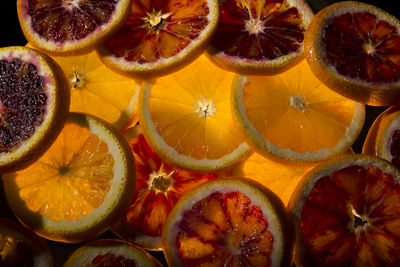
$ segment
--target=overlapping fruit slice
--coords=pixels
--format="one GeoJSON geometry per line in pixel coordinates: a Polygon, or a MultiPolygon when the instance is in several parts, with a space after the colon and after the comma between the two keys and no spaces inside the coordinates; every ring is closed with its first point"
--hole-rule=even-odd
{"type": "Polygon", "coordinates": [[[400,230],[400,213],[399,209],[400,201],[400,172],[391,164],[377,157],[361,155],[352,155],[338,158],[315,168],[307,174],[295,191],[289,205],[295,222],[297,239],[296,252],[296,263],[300,266],[396,266],[400,259],[400,230]]]}
{"type": "Polygon", "coordinates": [[[292,229],[292,222],[287,215],[283,204],[276,195],[260,184],[244,178],[235,177],[228,179],[218,179],[205,183],[186,194],[181,198],[171,212],[163,229],[163,241],[164,251],[169,266],[291,266],[293,242],[292,229]]]}
{"type": "Polygon", "coordinates": [[[244,74],[273,74],[282,72],[300,61],[303,55],[303,43],[305,32],[313,16],[313,13],[304,0],[268,0],[264,1],[250,0],[226,0],[220,2],[220,19],[217,30],[207,51],[211,55],[211,59],[220,66],[229,70],[244,74]]]}
{"type": "Polygon", "coordinates": [[[162,228],[168,215],[180,197],[185,193],[203,183],[217,178],[221,176],[226,176],[230,174],[229,170],[217,173],[198,173],[188,172],[173,166],[165,162],[150,148],[141,131],[140,126],[136,126],[125,131],[123,135],[127,138],[135,157],[137,179],[136,186],[136,190],[130,206],[127,211],[112,228],[116,234],[126,240],[130,241],[147,249],[161,249],[161,236],[162,228]]]}
{"type": "Polygon", "coordinates": [[[400,102],[400,21],[382,10],[370,5],[354,1],[347,1],[334,4],[325,8],[317,14],[311,22],[305,38],[305,46],[306,56],[312,70],[319,79],[332,89],[345,96],[360,102],[372,105],[392,105],[400,102]]]}
{"type": "Polygon", "coordinates": [[[67,242],[81,242],[94,237],[108,229],[128,206],[131,200],[135,186],[134,158],[126,141],[116,130],[102,120],[87,114],[71,113],[63,129],[51,147],[38,161],[21,171],[3,176],[4,187],[8,204],[20,221],[43,237],[53,240],[67,242]]]}
{"type": "Polygon", "coordinates": [[[53,142],[60,131],[68,115],[70,96],[65,77],[58,65],[49,57],[35,50],[23,47],[5,47],[0,49],[0,173],[9,172],[24,168],[39,158],[53,142]]]}
{"type": "Polygon", "coordinates": [[[150,78],[171,72],[189,63],[202,52],[203,47],[210,38],[216,27],[218,20],[218,4],[216,0],[199,0],[195,1],[183,0],[167,0],[163,1],[151,0],[133,0],[131,12],[128,20],[120,31],[106,41],[99,51],[104,63],[113,70],[132,76],[142,78],[150,78]]]}
{"type": "Polygon", "coordinates": [[[86,53],[93,49],[123,25],[129,14],[131,0],[54,0],[50,1],[44,0],[17,0],[17,6],[18,16],[21,28],[27,40],[34,46],[53,54],[60,55],[66,55],[86,53]]]}

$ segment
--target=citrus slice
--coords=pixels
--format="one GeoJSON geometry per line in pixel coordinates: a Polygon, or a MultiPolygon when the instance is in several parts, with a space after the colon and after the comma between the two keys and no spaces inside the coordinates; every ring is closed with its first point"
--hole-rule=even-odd
{"type": "Polygon", "coordinates": [[[202,53],[204,46],[215,30],[218,20],[218,0],[199,0],[195,1],[179,0],[167,0],[163,1],[149,0],[133,0],[130,16],[121,30],[105,42],[98,50],[102,60],[109,68],[126,75],[146,79],[170,73],[189,63],[202,53]]]}
{"type": "Polygon", "coordinates": [[[92,50],[122,26],[128,17],[131,3],[131,0],[107,0],[103,1],[91,0],[58,0],[48,1],[26,0],[17,0],[17,7],[19,22],[24,35],[31,44],[54,55],[68,55],[86,53],[92,50]]]}
{"type": "Polygon", "coordinates": [[[251,152],[249,148],[233,125],[230,107],[230,89],[234,74],[220,69],[212,63],[203,55],[194,62],[178,72],[160,78],[155,82],[146,82],[141,89],[139,96],[139,120],[143,127],[143,132],[147,140],[156,153],[167,161],[184,169],[204,171],[212,171],[231,166],[247,156],[251,152]]]}
{"type": "Polygon", "coordinates": [[[228,70],[243,74],[276,74],[284,71],[296,64],[303,58],[303,43],[305,32],[313,16],[313,12],[305,1],[301,0],[285,0],[265,1],[249,0],[245,1],[241,0],[226,0],[220,2],[220,19],[217,30],[207,51],[213,61],[219,66],[228,70]]]}
{"type": "Polygon", "coordinates": [[[98,240],[92,241],[80,247],[68,258],[63,267],[88,266],[99,266],[103,267],[122,266],[131,266],[160,267],[162,266],[156,259],[146,252],[126,242],[120,240],[104,239],[102,240],[98,240]]]}
{"type": "Polygon", "coordinates": [[[365,113],[365,107],[361,104],[346,98],[332,91],[320,82],[312,73],[305,60],[300,64],[281,74],[273,76],[251,76],[247,77],[238,75],[233,83],[232,104],[235,121],[249,144],[257,151],[264,156],[276,159],[300,162],[322,161],[340,153],[346,152],[356,139],[363,125],[365,113]]]}
{"type": "Polygon", "coordinates": [[[49,57],[35,50],[23,47],[0,47],[0,173],[9,172],[24,168],[39,158],[53,142],[60,131],[68,115],[70,96],[65,77],[58,65],[49,57]]]}
{"type": "Polygon", "coordinates": [[[0,218],[0,266],[21,266],[44,267],[54,266],[52,257],[48,248],[41,238],[36,235],[30,230],[15,222],[7,219],[0,218]]]}
{"type": "Polygon", "coordinates": [[[289,205],[296,226],[296,266],[396,266],[400,259],[400,231],[400,214],[399,210],[400,200],[400,172],[392,165],[378,157],[361,155],[353,155],[340,157],[320,165],[308,173],[302,180],[294,193],[289,205]]]}
{"type": "Polygon", "coordinates": [[[163,161],[151,148],[148,144],[143,135],[139,125],[125,131],[124,134],[128,141],[134,154],[136,166],[136,190],[130,206],[127,211],[112,228],[113,232],[124,239],[147,249],[157,250],[161,248],[161,236],[162,228],[170,211],[181,196],[185,193],[205,182],[230,174],[230,170],[217,173],[195,173],[186,171],[173,166],[163,161]]]}
{"type": "Polygon", "coordinates": [[[290,220],[283,204],[276,195],[260,184],[244,178],[234,177],[229,179],[218,179],[203,184],[183,196],[178,202],[169,215],[163,229],[163,243],[165,255],[169,266],[291,266],[292,261],[293,237],[292,221],[290,220]]]}
{"type": "Polygon", "coordinates": [[[3,176],[4,187],[8,204],[20,221],[40,235],[51,240],[67,242],[82,242],[98,235],[109,228],[129,205],[135,188],[135,172],[134,159],[128,144],[121,135],[104,121],[87,114],[71,113],[62,131],[54,143],[44,155],[36,162],[24,170],[3,176]]]}
{"type": "Polygon", "coordinates": [[[337,3],[329,6],[320,11],[311,22],[305,38],[305,48],[307,60],[316,76],[330,88],[343,95],[360,102],[372,105],[390,105],[400,102],[400,26],[399,20],[380,9],[371,5],[353,1],[346,1],[337,3]]]}

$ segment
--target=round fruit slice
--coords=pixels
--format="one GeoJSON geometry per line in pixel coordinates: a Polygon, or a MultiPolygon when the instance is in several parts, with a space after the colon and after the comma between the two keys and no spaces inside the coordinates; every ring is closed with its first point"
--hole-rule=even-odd
{"type": "Polygon", "coordinates": [[[301,0],[286,0],[264,1],[250,0],[246,1],[238,0],[226,0],[220,2],[220,19],[217,30],[207,51],[213,61],[219,66],[228,70],[243,74],[276,74],[284,71],[296,64],[302,59],[304,50],[303,43],[305,32],[314,14],[305,1],[301,0]]]}
{"type": "Polygon", "coordinates": [[[68,55],[86,53],[92,50],[122,26],[128,17],[130,8],[131,0],[57,0],[49,1],[27,0],[17,0],[17,8],[19,21],[23,32],[26,38],[32,45],[55,55],[68,55]]]}
{"type": "Polygon", "coordinates": [[[39,158],[53,142],[60,131],[67,117],[69,109],[70,96],[65,77],[58,65],[49,57],[35,50],[23,47],[0,47],[0,173],[10,172],[24,168],[39,158]]]}
{"type": "Polygon", "coordinates": [[[290,201],[289,206],[295,222],[296,230],[296,266],[396,266],[400,259],[400,213],[399,209],[400,201],[400,172],[391,164],[377,157],[361,155],[353,155],[341,157],[327,163],[320,165],[308,173],[299,184],[290,201]]]}
{"type": "Polygon", "coordinates": [[[260,184],[244,178],[234,177],[229,179],[219,179],[208,182],[196,188],[183,196],[172,210],[163,229],[163,243],[165,255],[169,266],[290,266],[292,262],[293,236],[293,225],[287,214],[283,204],[276,195],[260,184]]]}
{"type": "Polygon", "coordinates": [[[400,22],[396,18],[373,6],[358,2],[348,1],[334,4],[325,8],[316,15],[312,21],[306,34],[305,41],[306,56],[312,70],[318,78],[330,88],[343,95],[360,102],[372,105],[391,105],[400,101],[400,22]]]}
{"type": "Polygon", "coordinates": [[[79,248],[68,258],[63,267],[88,266],[100,266],[104,267],[121,266],[129,266],[158,267],[162,266],[156,259],[146,252],[126,242],[119,240],[103,239],[105,240],[98,240],[87,243],[79,248]]]}
{"type": "Polygon", "coordinates": [[[173,72],[187,64],[200,55],[204,46],[215,30],[218,20],[218,0],[199,0],[195,1],[179,0],[167,0],[163,1],[149,0],[133,0],[131,12],[129,18],[121,30],[110,38],[98,50],[104,63],[113,70],[126,75],[147,79],[173,72]]]}
{"type": "Polygon", "coordinates": [[[155,82],[147,82],[141,89],[139,96],[139,120],[142,125],[145,137],[154,150],[167,161],[182,168],[203,171],[213,171],[231,166],[247,156],[250,152],[249,148],[233,125],[230,106],[230,89],[234,74],[223,70],[214,65],[203,55],[194,62],[183,69],[170,75],[160,78],[155,82]]]}
{"type": "Polygon", "coordinates": [[[348,150],[358,136],[363,125],[365,114],[364,105],[348,99],[332,91],[321,83],[313,74],[305,60],[283,74],[272,76],[237,76],[232,87],[232,99],[233,113],[237,124],[249,144],[257,151],[264,156],[276,159],[300,162],[312,162],[324,160],[348,150]]]}
{"type": "Polygon", "coordinates": [[[117,224],[112,227],[113,232],[124,239],[147,249],[161,249],[161,236],[162,228],[169,213],[180,197],[185,193],[203,183],[217,178],[221,176],[228,176],[231,172],[221,173],[197,173],[189,172],[175,167],[163,161],[150,147],[144,137],[139,126],[125,130],[124,135],[127,139],[135,156],[136,170],[136,189],[134,197],[128,210],[119,220],[117,224]]]}
{"type": "Polygon", "coordinates": [[[44,267],[48,267],[53,266],[53,260],[48,248],[41,238],[36,235],[30,230],[15,222],[7,219],[0,219],[0,266],[21,266],[44,267]]]}
{"type": "Polygon", "coordinates": [[[36,162],[24,170],[12,174],[4,175],[4,187],[8,203],[16,216],[27,226],[43,237],[51,240],[67,242],[82,242],[98,235],[110,227],[126,209],[131,201],[135,186],[135,172],[134,159],[128,144],[121,135],[104,121],[90,115],[75,113],[71,113],[62,131],[54,143],[44,155],[36,162]]]}

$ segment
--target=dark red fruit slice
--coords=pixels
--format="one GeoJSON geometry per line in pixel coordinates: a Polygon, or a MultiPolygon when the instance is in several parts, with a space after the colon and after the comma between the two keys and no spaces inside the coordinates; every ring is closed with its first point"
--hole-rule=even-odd
{"type": "Polygon", "coordinates": [[[106,253],[106,254],[99,255],[95,257],[92,261],[92,265],[99,267],[116,267],[114,266],[122,267],[126,266],[126,267],[130,266],[135,267],[136,265],[136,261],[131,259],[128,259],[121,255],[116,256],[116,255],[110,253],[106,253]]]}
{"type": "Polygon", "coordinates": [[[319,179],[306,199],[301,213],[300,224],[300,230],[304,246],[317,266],[396,266],[400,260],[400,185],[391,174],[386,173],[374,166],[367,167],[355,165],[335,171],[330,175],[319,179]]]}
{"type": "Polygon", "coordinates": [[[366,12],[349,12],[333,17],[324,31],[322,40],[324,45],[326,62],[334,66],[338,73],[349,78],[375,83],[385,83],[396,82],[400,80],[400,36],[395,26],[384,20],[380,19],[374,14],[366,12]]]}

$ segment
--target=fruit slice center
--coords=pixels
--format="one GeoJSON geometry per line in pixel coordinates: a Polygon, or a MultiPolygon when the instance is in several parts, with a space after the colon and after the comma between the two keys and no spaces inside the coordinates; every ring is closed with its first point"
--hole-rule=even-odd
{"type": "Polygon", "coordinates": [[[197,115],[198,113],[199,118],[205,118],[213,116],[216,111],[216,108],[214,103],[212,100],[205,98],[201,98],[201,99],[197,101],[194,107],[194,111],[197,115]]]}
{"type": "Polygon", "coordinates": [[[289,97],[290,107],[295,109],[296,110],[301,111],[307,108],[307,104],[303,98],[304,97],[298,96],[291,96],[289,97]]]}
{"type": "Polygon", "coordinates": [[[136,265],[136,261],[132,259],[128,259],[121,255],[117,255],[110,253],[106,253],[108,254],[98,255],[92,260],[92,264],[89,266],[98,267],[103,267],[124,266],[130,266],[135,267],[136,265]]]}
{"type": "Polygon", "coordinates": [[[268,223],[260,208],[252,204],[250,199],[245,195],[239,192],[214,192],[195,203],[191,209],[184,212],[181,220],[177,222],[178,228],[176,243],[178,254],[184,264],[189,264],[195,261],[205,264],[213,264],[213,266],[269,266],[271,253],[274,240],[272,233],[268,230],[268,223]]]}
{"type": "Polygon", "coordinates": [[[331,175],[324,176],[317,181],[308,196],[301,212],[300,229],[305,247],[320,266],[365,266],[367,262],[372,266],[382,265],[381,259],[388,265],[394,264],[400,260],[400,249],[398,245],[400,241],[400,212],[398,208],[400,204],[400,186],[391,174],[386,173],[374,166],[361,166],[355,165],[334,171],[331,175]]]}
{"type": "Polygon", "coordinates": [[[337,72],[342,75],[352,79],[357,79],[368,82],[383,83],[396,82],[400,80],[400,36],[397,29],[387,21],[378,18],[374,14],[366,12],[358,12],[350,13],[348,12],[332,18],[325,30],[323,34],[323,40],[325,52],[325,58],[328,63],[334,66],[337,72]]]}
{"type": "Polygon", "coordinates": [[[48,103],[44,77],[40,76],[35,65],[31,63],[22,61],[18,59],[4,60],[3,58],[0,62],[0,134],[1,141],[0,144],[0,153],[13,151],[22,143],[33,135],[35,128],[41,125],[44,119],[48,103]]]}
{"type": "Polygon", "coordinates": [[[165,168],[163,163],[162,163],[160,168],[158,171],[152,172],[149,176],[148,184],[148,188],[149,190],[153,190],[157,193],[166,193],[171,189],[172,181],[172,175],[173,175],[175,171],[173,170],[168,173],[168,175],[165,171],[165,168]]]}
{"type": "Polygon", "coordinates": [[[161,26],[166,19],[171,15],[171,13],[163,14],[161,10],[159,11],[154,11],[150,13],[147,13],[146,17],[144,18],[144,22],[150,25],[150,26],[153,31],[157,31],[161,26]]]}

